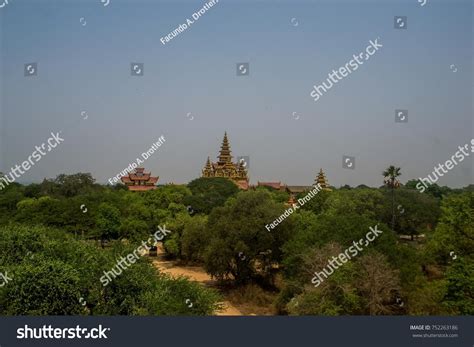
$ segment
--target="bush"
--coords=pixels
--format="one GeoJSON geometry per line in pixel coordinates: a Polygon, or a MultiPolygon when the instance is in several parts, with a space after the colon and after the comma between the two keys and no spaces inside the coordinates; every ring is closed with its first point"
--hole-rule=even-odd
{"type": "Polygon", "coordinates": [[[117,242],[112,243],[112,247],[101,249],[88,242],[76,240],[65,233],[44,227],[32,227],[11,225],[7,227],[0,227],[0,268],[13,279],[0,289],[0,315],[135,315],[212,314],[218,306],[219,297],[215,292],[184,279],[175,280],[158,272],[146,258],[140,258],[136,263],[125,269],[105,287],[99,279],[116,265],[117,259],[133,252],[137,248],[117,242]],[[191,307],[185,302],[188,298],[195,304],[191,307]]]}

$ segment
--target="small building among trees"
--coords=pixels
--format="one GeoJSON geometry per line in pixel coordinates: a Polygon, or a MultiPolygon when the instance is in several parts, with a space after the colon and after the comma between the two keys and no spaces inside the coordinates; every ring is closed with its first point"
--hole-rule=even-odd
{"type": "Polygon", "coordinates": [[[154,177],[149,173],[144,172],[145,168],[136,168],[134,172],[128,175],[121,178],[122,183],[126,185],[130,191],[145,191],[157,189],[156,184],[159,178],[158,176],[154,177]]]}

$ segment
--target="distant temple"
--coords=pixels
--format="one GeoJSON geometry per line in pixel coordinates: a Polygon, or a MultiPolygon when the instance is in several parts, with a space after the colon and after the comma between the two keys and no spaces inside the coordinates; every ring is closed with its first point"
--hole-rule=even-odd
{"type": "Polygon", "coordinates": [[[234,182],[240,189],[247,190],[249,187],[249,181],[244,162],[237,163],[233,163],[229,142],[227,137],[227,133],[225,133],[217,163],[210,162],[210,158],[208,157],[204,168],[202,171],[202,177],[221,177],[228,178],[234,182]]]}
{"type": "Polygon", "coordinates": [[[321,186],[322,190],[328,191],[332,191],[328,183],[324,173],[322,169],[320,169],[320,171],[316,177],[314,185],[320,184],[319,185],[321,186]]]}
{"type": "Polygon", "coordinates": [[[321,168],[316,178],[313,186],[284,186],[286,191],[290,194],[289,200],[286,203],[287,206],[293,206],[295,203],[295,199],[297,194],[300,194],[311,190],[315,186],[319,184],[323,191],[332,191],[328,183],[324,173],[322,169],[321,168]]]}
{"type": "Polygon", "coordinates": [[[159,178],[160,177],[152,177],[150,173],[145,173],[143,168],[135,168],[135,172],[131,173],[127,176],[122,177],[121,180],[128,188],[131,191],[146,191],[156,189],[156,184],[159,178]]]}

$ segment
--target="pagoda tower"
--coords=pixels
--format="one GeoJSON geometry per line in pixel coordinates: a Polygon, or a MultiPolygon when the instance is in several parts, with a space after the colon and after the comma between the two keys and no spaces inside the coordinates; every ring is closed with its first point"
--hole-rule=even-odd
{"type": "Polygon", "coordinates": [[[220,151],[219,150],[218,161],[212,164],[208,156],[205,166],[202,171],[202,177],[223,177],[231,179],[235,183],[242,189],[248,189],[248,178],[247,171],[243,162],[239,163],[234,163],[232,160],[233,156],[231,154],[230,144],[226,132],[225,132],[220,151]]]}
{"type": "Polygon", "coordinates": [[[315,185],[319,184],[321,186],[322,190],[329,191],[331,191],[332,190],[329,185],[326,178],[322,168],[321,168],[315,180],[314,186],[315,185]]]}
{"type": "Polygon", "coordinates": [[[213,169],[211,165],[210,159],[209,155],[208,157],[204,168],[202,171],[202,177],[213,177],[213,169]]]}
{"type": "Polygon", "coordinates": [[[232,163],[232,157],[229,143],[227,135],[227,133],[225,132],[223,140],[221,147],[220,153],[218,157],[218,164],[222,166],[229,163],[232,163]]]}

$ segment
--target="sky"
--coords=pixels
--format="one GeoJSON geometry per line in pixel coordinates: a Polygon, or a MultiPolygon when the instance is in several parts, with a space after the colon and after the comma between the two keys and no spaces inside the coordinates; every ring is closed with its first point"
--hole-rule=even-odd
{"type": "MultiPolygon", "coordinates": [[[[64,141],[20,178],[19,182],[37,182],[63,173],[90,172],[99,183],[104,183],[132,163],[163,135],[167,141],[142,165],[160,178],[159,183],[186,183],[199,176],[208,156],[216,160],[223,136],[227,130],[233,156],[249,156],[250,181],[280,181],[290,185],[311,185],[320,167],[324,170],[330,184],[337,187],[345,184],[379,186],[383,183],[382,171],[390,165],[401,167],[401,182],[426,176],[473,138],[473,55],[473,0],[428,0],[424,6],[416,0],[353,0],[297,1],[220,0],[182,33],[164,45],[160,40],[197,12],[207,1],[111,0],[107,6],[99,0],[10,0],[0,11],[0,171],[8,172],[13,165],[20,164],[53,133],[61,131],[64,141]],[[310,95],[313,85],[323,83],[331,71],[344,65],[376,39],[384,46],[357,70],[338,82],[315,102],[310,95]],[[407,16],[407,29],[394,29],[394,16],[407,16]],[[408,110],[408,123],[395,123],[396,109],[408,110]],[[131,63],[144,63],[143,76],[131,76],[131,63]],[[237,63],[249,63],[249,76],[237,76],[237,63]],[[25,76],[25,64],[37,63],[37,75],[25,76]],[[355,157],[355,169],[343,168],[343,156],[355,157]]],[[[474,183],[474,153],[439,180],[438,184],[459,187],[474,183]]]]}

